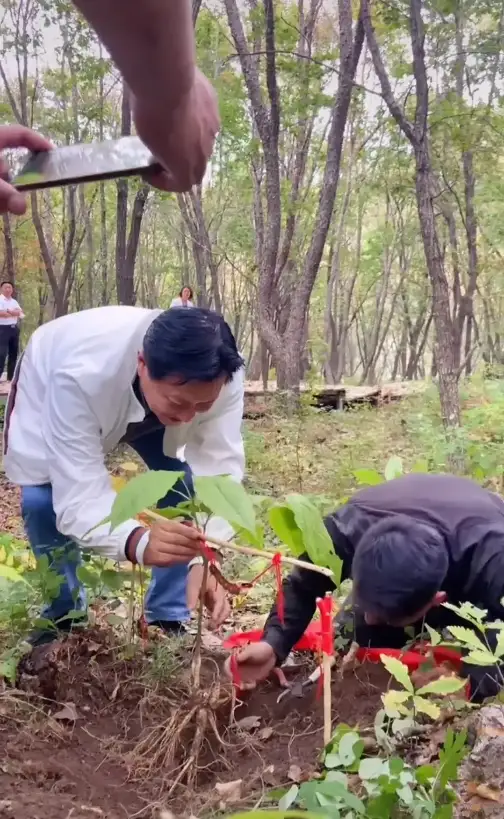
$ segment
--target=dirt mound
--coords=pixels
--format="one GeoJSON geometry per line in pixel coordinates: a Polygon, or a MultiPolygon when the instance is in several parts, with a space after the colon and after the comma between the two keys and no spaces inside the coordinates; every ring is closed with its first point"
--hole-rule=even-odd
{"type": "MultiPolygon", "coordinates": [[[[142,773],[138,750],[169,719],[182,720],[187,712],[188,661],[162,683],[155,683],[145,674],[149,666],[149,650],[141,647],[132,659],[125,656],[125,649],[110,643],[110,633],[98,629],[37,650],[25,661],[18,690],[5,690],[0,699],[0,819],[26,819],[88,819],[94,815],[112,819],[136,816],[157,816],[160,806],[187,813],[188,790],[180,785],[168,800],[167,794],[183,758],[176,759],[174,771],[152,766],[148,776],[142,773]]],[[[191,813],[218,806],[220,798],[215,789],[215,783],[243,779],[243,796],[265,793],[272,787],[288,783],[290,766],[297,765],[305,775],[314,769],[322,741],[322,704],[315,691],[301,699],[287,699],[277,704],[279,689],[269,682],[237,703],[223,697],[215,719],[221,744],[210,730],[206,733],[198,764],[197,790],[191,793],[191,813]]],[[[334,685],[333,720],[363,727],[372,723],[388,678],[382,667],[367,665],[334,685]]],[[[307,668],[299,668],[294,675],[304,678],[307,668]]],[[[194,730],[184,735],[189,749],[194,730]]]]}

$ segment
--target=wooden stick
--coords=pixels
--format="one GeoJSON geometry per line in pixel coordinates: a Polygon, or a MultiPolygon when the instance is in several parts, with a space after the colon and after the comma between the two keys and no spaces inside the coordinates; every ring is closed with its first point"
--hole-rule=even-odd
{"type": "MultiPolygon", "coordinates": [[[[267,559],[273,559],[274,554],[265,550],[261,550],[250,547],[240,546],[231,542],[219,540],[206,535],[205,536],[206,541],[216,546],[220,549],[228,550],[239,553],[248,555],[261,557],[267,559]]],[[[281,555],[281,559],[284,563],[300,567],[307,570],[314,571],[329,577],[333,577],[333,572],[328,568],[320,566],[288,556],[281,555]]],[[[152,520],[161,520],[166,522],[167,518],[149,509],[146,509],[140,514],[152,520]]]]}
{"type": "Polygon", "coordinates": [[[332,723],[331,682],[331,671],[333,664],[333,646],[330,654],[327,646],[324,647],[324,637],[328,635],[332,628],[332,597],[330,593],[327,593],[325,599],[317,598],[317,605],[320,611],[321,621],[322,645],[323,697],[323,715],[324,721],[323,725],[324,747],[328,745],[332,736],[332,723]]]}
{"type": "Polygon", "coordinates": [[[324,746],[328,745],[331,739],[332,733],[331,697],[331,669],[333,664],[331,656],[323,653],[323,704],[324,726],[324,746]]]}

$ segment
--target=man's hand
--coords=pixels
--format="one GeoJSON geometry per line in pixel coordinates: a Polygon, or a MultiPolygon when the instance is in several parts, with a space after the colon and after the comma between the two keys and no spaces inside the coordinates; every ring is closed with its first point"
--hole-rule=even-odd
{"type": "Polygon", "coordinates": [[[148,566],[165,567],[177,564],[186,564],[200,553],[200,546],[203,541],[203,535],[195,528],[176,521],[167,520],[157,520],[151,525],[149,541],[144,553],[144,565],[148,566]]]}
{"type": "MultiPolygon", "coordinates": [[[[242,649],[235,655],[238,665],[238,674],[241,681],[241,688],[244,690],[254,688],[258,682],[266,679],[275,666],[277,661],[275,653],[272,647],[264,641],[257,642],[259,643],[250,644],[242,649]]],[[[230,657],[225,662],[224,668],[225,674],[230,680],[232,677],[230,666],[230,657]]]]}
{"type": "MultiPolygon", "coordinates": [[[[0,152],[7,148],[25,148],[33,152],[52,150],[52,145],[46,139],[30,129],[19,125],[0,126],[0,152]]],[[[15,189],[8,181],[9,177],[9,168],[4,160],[0,155],[0,214],[9,213],[16,215],[23,215],[26,210],[26,200],[23,194],[15,189]]]]}
{"type": "Polygon", "coordinates": [[[145,176],[148,182],[163,190],[173,192],[186,192],[203,180],[207,164],[211,156],[215,140],[220,124],[216,94],[212,86],[204,75],[196,68],[192,88],[177,107],[172,111],[161,111],[137,99],[132,100],[133,114],[138,134],[165,168],[163,172],[145,176]]]}
{"type": "MultiPolygon", "coordinates": [[[[210,615],[210,629],[216,629],[230,616],[231,608],[225,590],[210,573],[208,573],[206,586],[203,597],[204,604],[210,615]]],[[[196,606],[199,598],[204,576],[204,566],[200,564],[196,564],[190,568],[187,585],[187,604],[189,609],[193,610],[196,606]]]]}

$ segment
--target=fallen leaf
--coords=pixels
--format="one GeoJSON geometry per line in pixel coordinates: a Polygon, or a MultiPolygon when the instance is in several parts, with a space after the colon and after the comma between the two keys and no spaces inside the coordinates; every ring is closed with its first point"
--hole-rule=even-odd
{"type": "Polygon", "coordinates": [[[130,473],[134,473],[138,472],[139,468],[138,464],[135,463],[131,461],[127,462],[125,462],[120,465],[120,468],[125,472],[130,473]]]}
{"type": "Polygon", "coordinates": [[[114,688],[114,690],[113,690],[110,698],[113,703],[116,699],[121,686],[121,682],[118,682],[114,688]]]}
{"type": "Polygon", "coordinates": [[[227,804],[241,800],[241,792],[243,780],[239,779],[230,782],[224,783],[219,782],[215,784],[215,789],[222,800],[225,804],[227,804]]]}
{"type": "Polygon", "coordinates": [[[241,719],[236,722],[236,727],[242,730],[249,731],[253,730],[259,727],[261,720],[261,716],[248,716],[241,719]]]}
{"type": "Polygon", "coordinates": [[[273,734],[275,730],[271,727],[269,726],[264,728],[259,731],[258,736],[259,740],[265,741],[269,739],[273,734]]]}
{"type": "Polygon", "coordinates": [[[297,783],[301,781],[302,777],[302,773],[301,769],[299,765],[294,764],[290,766],[287,776],[290,780],[297,783]]]}
{"type": "Polygon", "coordinates": [[[467,792],[471,794],[493,802],[502,803],[502,796],[500,791],[483,783],[469,782],[467,785],[467,792]]]}
{"type": "Polygon", "coordinates": [[[275,765],[268,765],[264,770],[262,776],[264,783],[269,786],[272,786],[276,784],[275,771],[275,765]]]}
{"type": "Polygon", "coordinates": [[[69,702],[64,704],[62,708],[57,712],[53,716],[54,719],[62,721],[76,722],[79,718],[75,704],[73,702],[69,702]]]}

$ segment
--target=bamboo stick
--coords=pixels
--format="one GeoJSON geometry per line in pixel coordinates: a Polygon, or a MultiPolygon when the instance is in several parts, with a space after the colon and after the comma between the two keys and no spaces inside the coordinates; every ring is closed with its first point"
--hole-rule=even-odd
{"type": "MultiPolygon", "coordinates": [[[[220,549],[227,550],[252,556],[256,556],[268,559],[273,559],[274,554],[268,551],[245,546],[240,546],[228,541],[224,541],[205,535],[206,542],[216,546],[220,549]]],[[[322,574],[330,578],[333,576],[332,570],[328,568],[319,566],[293,557],[281,555],[281,559],[283,563],[295,566],[322,574]]],[[[166,522],[167,518],[150,509],[146,509],[140,514],[152,520],[161,520],[166,522]]]]}

